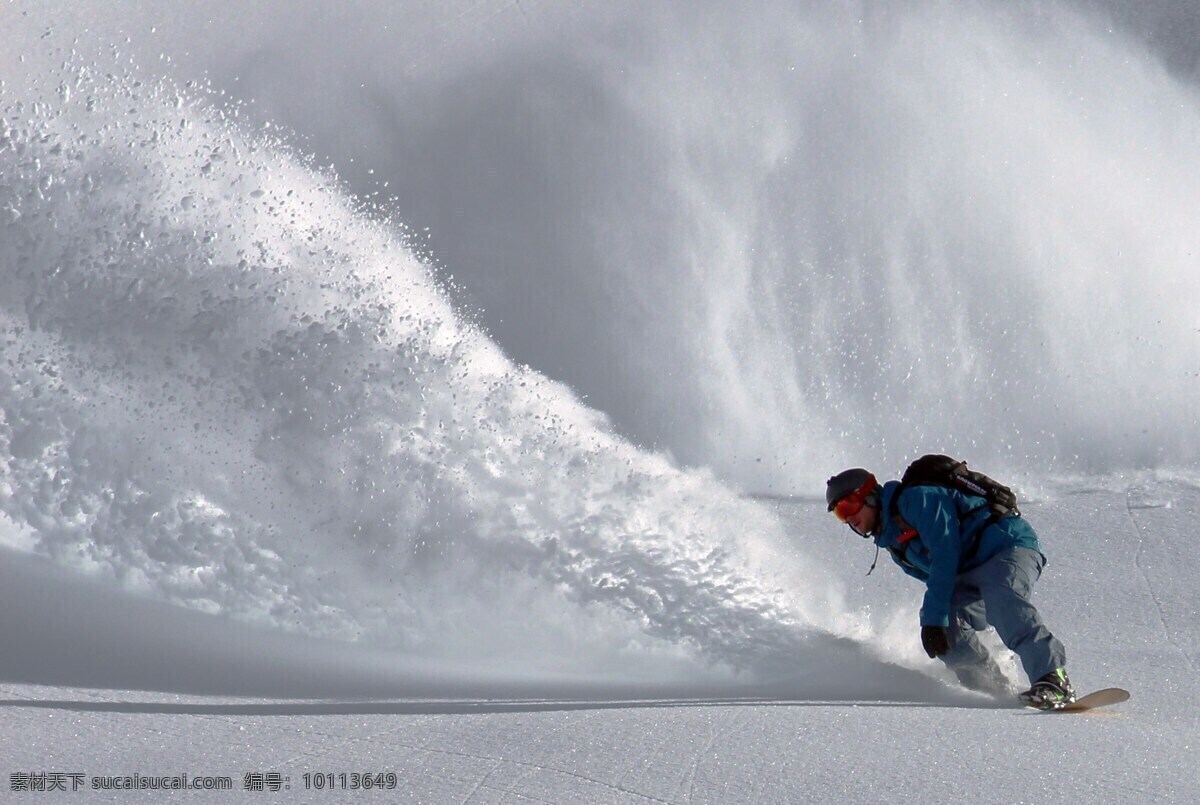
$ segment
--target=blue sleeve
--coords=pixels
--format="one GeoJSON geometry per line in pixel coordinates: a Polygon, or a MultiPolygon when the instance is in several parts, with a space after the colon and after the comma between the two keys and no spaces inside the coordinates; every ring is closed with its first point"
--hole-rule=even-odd
{"type": "Polygon", "coordinates": [[[961,537],[957,509],[949,491],[936,487],[921,486],[905,490],[899,501],[899,511],[902,517],[917,530],[930,558],[930,565],[925,594],[920,614],[920,625],[948,627],[952,596],[962,551],[961,537]]]}

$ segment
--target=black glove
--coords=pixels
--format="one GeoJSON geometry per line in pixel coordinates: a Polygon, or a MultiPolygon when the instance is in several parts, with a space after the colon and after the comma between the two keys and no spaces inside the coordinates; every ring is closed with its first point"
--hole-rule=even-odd
{"type": "Polygon", "coordinates": [[[921,626],[921,640],[923,648],[930,658],[936,658],[949,652],[950,646],[947,628],[939,626],[921,626]]]}

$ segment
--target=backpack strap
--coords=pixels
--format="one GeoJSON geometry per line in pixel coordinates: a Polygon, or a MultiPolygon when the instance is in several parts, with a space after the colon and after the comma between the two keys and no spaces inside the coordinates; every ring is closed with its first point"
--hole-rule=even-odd
{"type": "MultiPolygon", "coordinates": [[[[898,510],[900,495],[909,488],[902,484],[891,497],[889,508],[890,518],[900,527],[902,534],[900,540],[902,546],[898,549],[890,548],[893,554],[901,558],[901,564],[908,564],[906,557],[907,541],[918,535],[918,531],[900,515],[898,510]]],[[[1005,515],[992,513],[976,531],[971,543],[961,556],[959,562],[960,566],[973,560],[980,548],[983,533],[1005,515]]],[[[973,507],[965,512],[960,513],[955,503],[955,510],[960,524],[974,514],[982,510],[991,508],[986,500],[983,504],[973,507]]]]}

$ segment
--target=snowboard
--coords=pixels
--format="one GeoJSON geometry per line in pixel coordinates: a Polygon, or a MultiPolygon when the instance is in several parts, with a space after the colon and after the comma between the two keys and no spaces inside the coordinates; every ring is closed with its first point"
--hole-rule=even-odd
{"type": "MultiPolygon", "coordinates": [[[[1072,703],[1060,708],[1042,711],[1049,713],[1072,713],[1085,712],[1097,708],[1120,703],[1126,701],[1130,698],[1130,692],[1120,688],[1105,688],[1082,696],[1072,703]]],[[[1028,703],[1026,706],[1036,709],[1042,709],[1028,703]]]]}

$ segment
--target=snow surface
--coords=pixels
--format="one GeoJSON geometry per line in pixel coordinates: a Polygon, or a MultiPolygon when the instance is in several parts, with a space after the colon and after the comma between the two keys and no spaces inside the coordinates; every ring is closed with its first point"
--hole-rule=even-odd
{"type": "MultiPolygon", "coordinates": [[[[1086,715],[1045,715],[954,692],[947,684],[916,685],[903,670],[850,660],[815,693],[806,667],[771,684],[730,684],[706,689],[681,679],[657,685],[519,675],[511,680],[465,668],[432,669],[364,649],[256,633],[234,622],[122,596],[98,585],[52,583],[52,570],[6,554],[1,588],[7,621],[3,674],[2,690],[7,768],[116,773],[231,775],[240,787],[245,772],[277,770],[291,779],[287,795],[239,794],[249,800],[322,801],[329,792],[303,791],[304,772],[386,770],[397,773],[400,787],[378,800],[439,802],[836,801],[1042,802],[1193,801],[1200,782],[1194,756],[1200,736],[1196,664],[1200,654],[1200,629],[1195,618],[1194,521],[1200,510],[1200,488],[1193,482],[1145,477],[1090,487],[1074,486],[1029,507],[1052,557],[1036,596],[1048,620],[1067,643],[1075,681],[1083,689],[1122,685],[1134,693],[1130,702],[1086,715]],[[891,688],[867,680],[889,672],[891,688]],[[153,694],[123,686],[175,691],[153,694]]],[[[833,531],[817,503],[782,503],[778,515],[856,570],[866,567],[871,551],[833,531]]],[[[910,638],[918,590],[885,567],[867,579],[851,577],[854,604],[896,610],[910,638]]],[[[939,677],[915,646],[902,657],[904,664],[939,677]]],[[[190,792],[176,801],[229,801],[239,795],[190,792]]],[[[110,801],[140,801],[123,793],[110,801]]]]}
{"type": "MultiPolygon", "coordinates": [[[[0,444],[0,773],[230,775],[236,792],[24,794],[12,798],[114,801],[1063,801],[1195,801],[1197,724],[1195,526],[1200,507],[1200,272],[1196,271],[1200,128],[1192,54],[1153,31],[1178,30],[1189,5],[1164,5],[1129,29],[1109,26],[1104,4],[915,3],[871,11],[848,2],[723,4],[498,2],[227,5],[184,0],[162,9],[126,2],[7,4],[0,67],[0,444]],[[1035,599],[1067,649],[1077,688],[1128,687],[1132,701],[1084,716],[1040,715],[962,690],[917,645],[918,586],[887,563],[865,578],[874,551],[823,512],[822,479],[848,464],[897,473],[907,457],[947,450],[1016,483],[1050,560],[1035,599]],[[395,772],[392,792],[304,791],[304,773],[395,772]],[[285,773],[287,792],[242,792],[245,772],[285,773]]],[[[1005,653],[1013,687],[1026,682],[1005,653]]]]}

